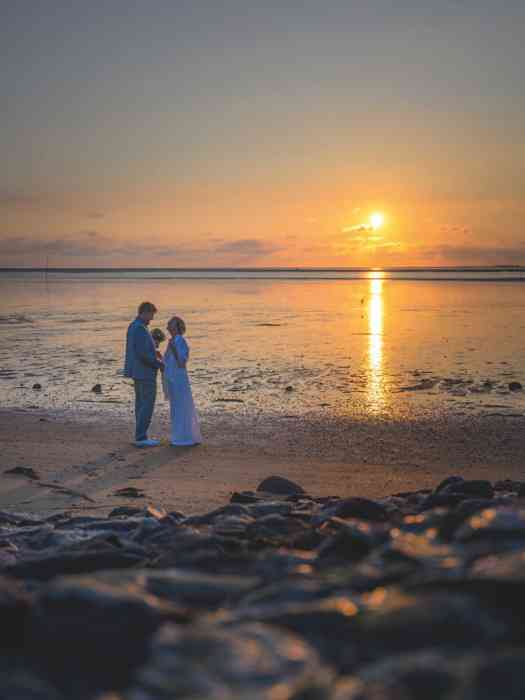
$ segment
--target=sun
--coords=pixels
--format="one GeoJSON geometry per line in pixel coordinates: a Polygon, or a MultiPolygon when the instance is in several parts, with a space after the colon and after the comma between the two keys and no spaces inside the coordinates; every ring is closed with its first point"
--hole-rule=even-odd
{"type": "Polygon", "coordinates": [[[383,214],[379,212],[374,212],[370,217],[370,223],[373,229],[377,229],[381,227],[383,225],[384,221],[384,216],[383,214]]]}

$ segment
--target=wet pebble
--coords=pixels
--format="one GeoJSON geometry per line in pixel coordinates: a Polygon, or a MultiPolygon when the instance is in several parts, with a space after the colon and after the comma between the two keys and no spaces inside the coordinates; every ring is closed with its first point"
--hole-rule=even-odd
{"type": "Polygon", "coordinates": [[[4,474],[15,476],[19,476],[28,478],[34,480],[40,480],[40,475],[31,467],[26,467],[20,466],[4,471],[4,474]]]}
{"type": "Polygon", "coordinates": [[[269,493],[279,495],[283,495],[304,494],[304,489],[298,484],[286,478],[278,476],[271,476],[261,481],[256,490],[259,492],[269,493]]]}
{"type": "Polygon", "coordinates": [[[113,495],[126,498],[143,498],[144,496],[143,492],[138,489],[134,487],[126,487],[115,491],[113,495]]]}
{"type": "Polygon", "coordinates": [[[354,676],[342,679],[337,683],[332,700],[422,700],[446,700],[452,698],[452,692],[460,686],[460,676],[447,657],[438,653],[429,651],[408,655],[398,655],[365,667],[354,676]]]}
{"type": "Polygon", "coordinates": [[[497,540],[514,539],[521,540],[525,543],[525,509],[515,509],[507,507],[499,507],[495,508],[487,508],[469,518],[465,524],[458,529],[455,536],[455,540],[462,542],[467,542],[475,540],[497,540]]]}
{"type": "Polygon", "coordinates": [[[358,518],[369,521],[385,522],[388,517],[388,511],[386,507],[377,502],[364,498],[354,497],[350,498],[341,499],[334,504],[330,504],[326,508],[322,509],[314,519],[314,523],[320,524],[325,520],[332,517],[347,518],[358,518]]]}
{"type": "Polygon", "coordinates": [[[25,639],[28,651],[38,666],[45,667],[47,673],[65,690],[72,692],[79,686],[86,685],[96,689],[122,686],[126,684],[131,670],[146,660],[150,638],[159,626],[176,613],[152,595],[146,597],[141,590],[125,584],[112,585],[90,577],[59,579],[42,588],[37,594],[28,616],[25,639]],[[61,673],[65,666],[68,670],[67,676],[61,673]]]}
{"type": "Polygon", "coordinates": [[[301,697],[317,700],[327,699],[334,673],[322,664],[316,652],[303,640],[281,629],[260,624],[244,624],[234,628],[194,627],[186,630],[171,624],[162,628],[153,643],[149,661],[137,675],[129,690],[122,696],[126,700],[156,700],[206,698],[212,700],[225,700],[229,698],[249,698],[255,700],[296,700],[301,697]]]}

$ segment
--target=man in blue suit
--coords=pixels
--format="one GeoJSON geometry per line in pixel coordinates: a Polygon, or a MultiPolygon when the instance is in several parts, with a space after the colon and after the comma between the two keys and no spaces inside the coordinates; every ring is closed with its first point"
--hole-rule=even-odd
{"type": "Polygon", "coordinates": [[[153,447],[159,444],[160,440],[148,438],[147,434],[153,413],[156,396],[157,384],[157,372],[164,369],[163,363],[157,359],[156,350],[153,339],[147,327],[157,312],[156,306],[149,302],[144,302],[139,305],[137,318],[129,325],[127,333],[124,376],[134,379],[135,397],[135,416],[136,422],[135,445],[139,447],[153,447]]]}

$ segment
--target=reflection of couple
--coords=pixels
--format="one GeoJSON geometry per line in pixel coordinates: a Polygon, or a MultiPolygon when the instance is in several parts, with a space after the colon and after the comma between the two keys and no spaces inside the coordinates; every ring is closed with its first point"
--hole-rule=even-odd
{"type": "Polygon", "coordinates": [[[135,413],[136,423],[135,446],[140,447],[153,447],[161,442],[157,439],[149,439],[147,435],[153,413],[157,388],[157,372],[161,369],[164,394],[170,403],[171,421],[171,444],[175,446],[184,446],[198,444],[202,442],[198,418],[194,405],[190,383],[186,367],[189,355],[189,347],[183,336],[185,332],[185,322],[177,316],[172,317],[166,326],[171,337],[163,357],[157,350],[154,340],[147,327],[158,311],[151,302],[144,302],[139,306],[137,318],[129,325],[127,334],[124,376],[134,379],[135,395],[135,413]]]}

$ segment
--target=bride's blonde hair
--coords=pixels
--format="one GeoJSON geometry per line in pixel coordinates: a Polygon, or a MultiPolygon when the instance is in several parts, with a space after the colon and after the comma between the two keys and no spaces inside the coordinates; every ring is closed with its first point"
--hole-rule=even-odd
{"type": "Polygon", "coordinates": [[[169,329],[174,326],[178,334],[183,335],[186,331],[186,325],[183,319],[177,316],[173,316],[168,322],[168,327],[169,329]]]}

